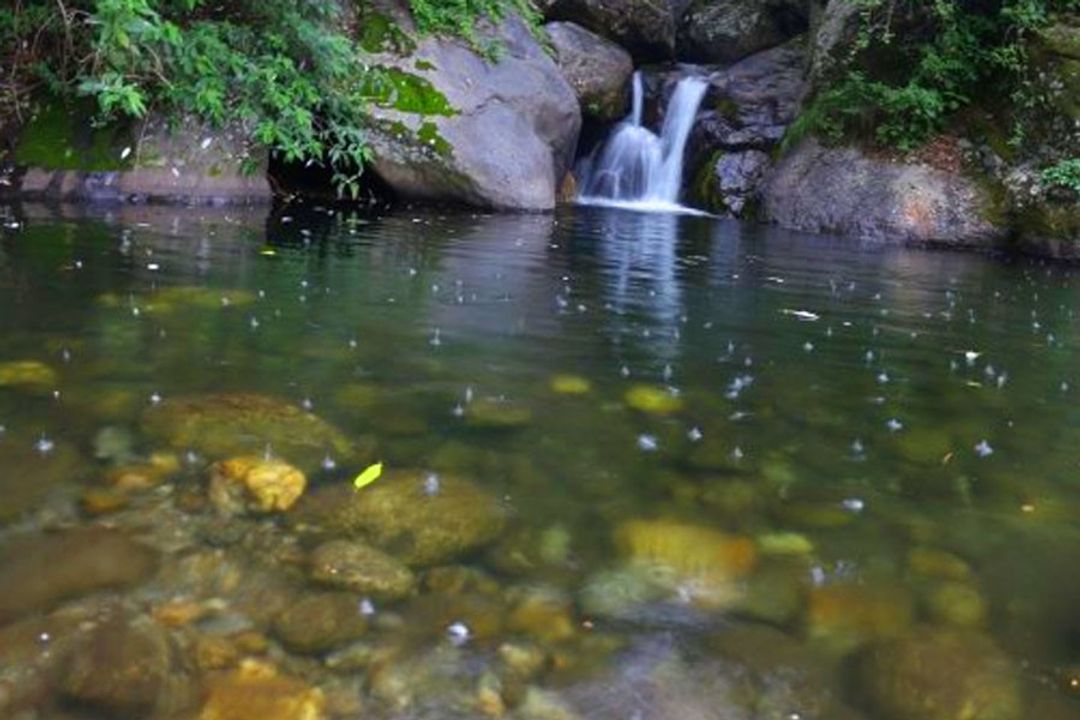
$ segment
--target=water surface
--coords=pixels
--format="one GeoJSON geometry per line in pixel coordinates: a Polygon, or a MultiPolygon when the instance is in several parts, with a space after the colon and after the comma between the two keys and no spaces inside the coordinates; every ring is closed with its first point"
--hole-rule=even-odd
{"type": "MultiPolygon", "coordinates": [[[[578,206],[551,215],[494,216],[406,211],[375,218],[322,208],[288,209],[267,218],[242,212],[163,209],[10,213],[0,240],[0,382],[0,519],[0,577],[15,599],[0,604],[0,636],[48,635],[10,645],[0,670],[0,715],[24,717],[131,717],[132,699],[120,691],[88,692],[48,649],[97,625],[154,623],[190,662],[162,666],[199,689],[167,708],[155,687],[136,716],[198,716],[208,689],[250,657],[320,693],[333,717],[952,718],[950,708],[974,705],[985,718],[1076,718],[1080,662],[1080,456],[1080,368],[1076,360],[1080,276],[1067,268],[976,255],[869,247],[696,216],[578,206]],[[279,614],[325,586],[308,574],[313,547],[344,535],[312,529],[303,502],[350,480],[375,460],[391,473],[414,470],[438,496],[440,478],[461,478],[496,503],[504,521],[495,532],[432,564],[361,530],[359,537],[412,564],[417,585],[408,597],[381,601],[350,592],[368,629],[309,652],[284,643],[279,614]],[[290,456],[288,438],[248,437],[208,452],[154,430],[153,415],[188,398],[243,394],[295,406],[335,426],[353,447],[313,446],[318,458],[290,456]],[[206,494],[210,463],[253,452],[301,467],[309,496],[285,512],[227,514],[206,494]],[[91,583],[81,565],[48,574],[29,550],[88,527],[108,527],[154,552],[153,570],[91,583]],[[139,487],[113,485],[123,468],[144,467],[154,454],[177,466],[139,487]],[[941,698],[937,710],[913,710],[895,695],[941,698]],[[209,642],[232,648],[213,663],[197,652],[209,642]],[[929,657],[922,672],[903,649],[929,657]]],[[[74,639],[55,656],[90,655],[101,641],[74,639]]]]}

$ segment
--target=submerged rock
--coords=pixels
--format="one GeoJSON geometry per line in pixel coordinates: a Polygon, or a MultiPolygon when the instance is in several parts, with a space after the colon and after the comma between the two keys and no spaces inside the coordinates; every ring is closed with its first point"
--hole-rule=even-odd
{"type": "Polygon", "coordinates": [[[230,516],[244,512],[265,513],[288,510],[302,495],[306,486],[306,478],[300,470],[282,461],[251,456],[243,456],[216,463],[210,469],[209,495],[210,501],[219,512],[230,516]]]}
{"type": "Polygon", "coordinates": [[[289,403],[270,397],[251,394],[186,395],[167,399],[143,413],[141,429],[153,439],[163,441],[178,450],[194,450],[215,459],[246,454],[263,454],[269,447],[274,454],[304,469],[315,469],[328,452],[338,459],[348,459],[354,455],[356,448],[339,430],[324,420],[289,403]]]}
{"type": "Polygon", "coordinates": [[[633,409],[648,414],[663,415],[670,415],[682,409],[683,401],[679,396],[665,389],[648,385],[635,385],[625,393],[624,400],[627,406],[633,409]]]}
{"type": "Polygon", "coordinates": [[[327,592],[307,594],[290,604],[288,608],[274,620],[274,633],[288,649],[294,652],[318,654],[342,646],[362,636],[367,628],[367,621],[361,610],[358,598],[350,593],[327,592]]]}
{"type": "Polygon", "coordinates": [[[63,672],[62,693],[69,702],[118,718],[170,717],[192,705],[196,699],[196,687],[180,649],[163,628],[146,618],[132,622],[117,620],[107,622],[72,649],[63,672]]]}
{"type": "Polygon", "coordinates": [[[59,377],[55,370],[40,361],[32,360],[25,360],[21,361],[12,361],[0,363],[0,387],[9,387],[39,392],[48,392],[56,387],[59,377]]]}
{"type": "Polygon", "coordinates": [[[18,536],[0,547],[0,586],[4,589],[0,596],[0,624],[26,613],[45,610],[64,600],[99,590],[133,585],[148,576],[156,566],[156,554],[118,531],[97,527],[88,527],[51,534],[36,533],[18,536]]]}
{"type": "Polygon", "coordinates": [[[988,637],[970,632],[922,629],[909,636],[872,647],[859,665],[862,688],[870,705],[882,713],[897,720],[1017,720],[1025,715],[1017,675],[1011,661],[988,637]]]}
{"type": "Polygon", "coordinates": [[[532,412],[527,406],[511,400],[488,398],[482,398],[474,401],[467,406],[465,412],[466,424],[472,427],[483,429],[512,429],[527,426],[532,420],[532,412]]]}
{"type": "Polygon", "coordinates": [[[198,716],[198,720],[322,720],[325,716],[326,700],[321,690],[314,688],[297,678],[280,674],[272,666],[253,660],[244,660],[238,670],[210,679],[207,699],[198,716]]]}
{"type": "Polygon", "coordinates": [[[334,540],[319,545],[312,553],[310,559],[312,579],[325,584],[335,586],[378,599],[398,599],[409,595],[416,586],[416,578],[407,566],[393,557],[362,542],[354,540],[334,540]]]}
{"type": "Polygon", "coordinates": [[[452,475],[435,476],[421,471],[391,470],[372,485],[358,492],[350,486],[329,487],[305,497],[298,509],[298,522],[311,524],[329,533],[365,536],[379,548],[414,566],[434,565],[446,562],[486,545],[498,537],[506,526],[507,514],[499,500],[468,480],[452,475]]]}
{"type": "Polygon", "coordinates": [[[838,654],[844,654],[872,641],[900,636],[911,626],[913,618],[912,598],[904,589],[896,586],[861,585],[850,583],[839,583],[810,589],[806,619],[808,637],[822,646],[838,654]]]}
{"type": "Polygon", "coordinates": [[[86,464],[74,447],[66,442],[54,441],[50,451],[44,454],[38,450],[32,437],[13,434],[0,435],[0,484],[4,497],[0,505],[0,525],[13,521],[42,504],[53,490],[62,485],[76,482],[85,474],[86,464]]]}
{"type": "Polygon", "coordinates": [[[994,199],[986,188],[960,174],[946,172],[925,166],[869,157],[854,147],[827,148],[812,140],[806,140],[783,158],[766,181],[763,191],[763,212],[765,219],[787,228],[810,232],[845,235],[876,243],[938,244],[957,246],[991,246],[1005,238],[1007,231],[994,199]]]}
{"type": "Polygon", "coordinates": [[[634,69],[632,57],[619,46],[571,22],[551,22],[544,26],[556,54],[556,61],[564,76],[574,90],[584,114],[606,122],[614,122],[626,115],[629,101],[628,87],[634,69]]]}

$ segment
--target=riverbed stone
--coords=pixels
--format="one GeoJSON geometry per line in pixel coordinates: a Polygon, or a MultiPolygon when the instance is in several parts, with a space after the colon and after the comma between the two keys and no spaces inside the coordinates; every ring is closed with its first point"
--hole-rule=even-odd
{"type": "Polygon", "coordinates": [[[417,584],[415,576],[405,563],[361,541],[341,539],[323,543],[313,550],[310,557],[311,577],[317,582],[345,589],[377,599],[389,600],[398,599],[411,594],[417,584]]]}
{"type": "Polygon", "coordinates": [[[762,209],[765,219],[786,228],[810,232],[843,235],[876,244],[902,244],[989,247],[1005,239],[1008,231],[988,189],[963,175],[916,164],[873,157],[852,146],[828,147],[808,138],[782,158],[764,183],[762,209]]]}
{"type": "Polygon", "coordinates": [[[888,585],[868,585],[852,583],[837,583],[810,588],[806,613],[806,633],[808,638],[829,651],[839,655],[844,655],[872,641],[898,637],[911,627],[913,619],[913,602],[909,592],[900,586],[888,585]]]}
{"type": "Polygon", "coordinates": [[[245,660],[237,670],[212,678],[209,683],[207,699],[198,716],[198,720],[323,720],[326,716],[326,700],[322,691],[297,678],[279,673],[274,667],[261,661],[245,660]]]}
{"type": "Polygon", "coordinates": [[[1025,715],[1018,679],[1013,663],[988,637],[971,632],[925,628],[905,637],[874,645],[861,660],[859,674],[869,704],[884,715],[897,720],[1017,720],[1025,715]]]}
{"type": "Polygon", "coordinates": [[[614,532],[615,543],[621,555],[631,563],[657,567],[670,574],[671,589],[689,598],[697,605],[708,608],[729,607],[742,595],[735,582],[748,574],[757,563],[757,552],[753,541],[745,537],[731,536],[708,527],[695,525],[674,520],[630,520],[619,525],[614,532]]]}
{"type": "Polygon", "coordinates": [[[643,413],[663,416],[675,413],[682,409],[684,403],[680,396],[664,388],[648,385],[635,385],[627,390],[624,396],[624,401],[628,407],[643,413]]]}
{"type": "Polygon", "coordinates": [[[307,483],[305,475],[298,469],[281,460],[264,458],[256,456],[242,456],[218,462],[211,467],[208,495],[212,504],[221,514],[234,515],[245,512],[264,513],[289,510],[303,493],[307,483]]]}
{"type": "Polygon", "coordinates": [[[53,533],[33,533],[21,535],[6,541],[0,548],[0,586],[5,590],[0,595],[0,625],[28,612],[47,610],[62,601],[99,590],[129,587],[147,577],[156,567],[156,554],[119,531],[96,527],[87,527],[53,533]]]}
{"type": "MultiPolygon", "coordinates": [[[[382,52],[371,56],[371,62],[389,69],[391,82],[400,83],[412,98],[423,92],[433,113],[418,115],[396,99],[407,95],[397,92],[389,100],[371,104],[367,142],[372,154],[372,170],[400,196],[456,202],[497,209],[545,211],[554,207],[557,189],[572,162],[582,118],[575,93],[552,60],[518,16],[512,14],[495,26],[482,24],[476,29],[481,42],[497,42],[501,52],[496,59],[483,58],[465,40],[438,35],[419,36],[408,54],[382,52]]],[[[393,2],[390,12],[402,29],[413,30],[406,2],[393,2]]]]}
{"type": "Polygon", "coordinates": [[[53,368],[37,360],[19,360],[15,361],[0,362],[0,387],[15,388],[41,393],[50,391],[56,388],[60,376],[53,368]]]}
{"type": "Polygon", "coordinates": [[[498,499],[474,483],[459,476],[448,474],[433,475],[420,470],[389,470],[377,482],[357,492],[350,486],[328,487],[307,495],[297,508],[297,522],[331,533],[365,537],[377,547],[412,566],[426,566],[444,563],[487,545],[501,534],[506,524],[508,514],[498,499]]]}
{"type": "Polygon", "coordinates": [[[179,451],[193,450],[214,459],[250,454],[263,455],[269,447],[272,454],[306,471],[317,468],[328,453],[341,461],[353,457],[356,451],[354,444],[338,429],[323,419],[283,400],[263,395],[237,393],[180,396],[166,399],[145,411],[142,418],[142,430],[153,439],[164,442],[179,451]]]}
{"type": "Polygon", "coordinates": [[[571,22],[551,22],[544,26],[555,52],[556,61],[562,73],[577,95],[583,114],[604,122],[615,122],[627,114],[629,100],[628,91],[630,80],[634,69],[632,57],[619,46],[571,22]]]}
{"type": "Polygon", "coordinates": [[[730,64],[755,53],[778,45],[806,31],[808,27],[808,4],[797,0],[692,0],[683,14],[678,28],[677,51],[680,59],[699,63],[730,64]]]}
{"type": "Polygon", "coordinates": [[[358,596],[345,592],[308,593],[291,604],[274,620],[274,633],[290,651],[308,654],[319,654],[346,644],[362,636],[367,628],[367,620],[361,612],[358,596]]]}
{"type": "Polygon", "coordinates": [[[117,718],[140,718],[154,716],[170,716],[192,705],[196,699],[196,689],[185,658],[177,645],[162,627],[148,618],[131,620],[117,619],[105,623],[71,650],[63,672],[62,693],[69,702],[117,718]]]}
{"type": "Polygon", "coordinates": [[[934,586],[927,591],[925,602],[929,616],[938,623],[960,627],[979,627],[985,623],[988,613],[987,602],[977,588],[970,584],[959,582],[943,582],[934,586]]]}
{"type": "Polygon", "coordinates": [[[86,474],[87,465],[74,446],[64,441],[56,440],[48,453],[41,453],[35,446],[37,440],[31,436],[20,433],[0,433],[0,486],[3,490],[3,500],[0,504],[0,526],[13,521],[36,508],[44,502],[52,491],[65,484],[77,482],[86,474]]]}
{"type": "Polygon", "coordinates": [[[513,429],[525,427],[532,422],[532,412],[529,407],[517,401],[501,398],[479,398],[468,404],[465,409],[465,420],[467,425],[474,428],[494,430],[503,429],[513,429]]]}

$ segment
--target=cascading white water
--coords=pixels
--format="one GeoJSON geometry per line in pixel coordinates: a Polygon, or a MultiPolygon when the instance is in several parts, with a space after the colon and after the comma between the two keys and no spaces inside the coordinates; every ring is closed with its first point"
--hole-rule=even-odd
{"type": "Polygon", "coordinates": [[[670,100],[661,132],[657,135],[643,125],[643,89],[640,71],[633,75],[633,98],[631,114],[618,125],[609,139],[579,170],[581,180],[579,202],[587,204],[617,204],[647,209],[677,209],[685,146],[708,84],[697,78],[688,77],[680,80],[670,100]]]}

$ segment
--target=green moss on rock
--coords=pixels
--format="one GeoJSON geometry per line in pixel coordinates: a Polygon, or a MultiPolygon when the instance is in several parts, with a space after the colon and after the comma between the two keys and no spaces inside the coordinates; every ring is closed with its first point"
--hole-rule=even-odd
{"type": "Polygon", "coordinates": [[[16,164],[37,167],[49,170],[111,171],[129,169],[133,166],[133,156],[122,158],[124,149],[133,145],[129,126],[118,124],[99,127],[92,122],[93,114],[87,104],[67,105],[57,99],[48,99],[41,103],[20,135],[14,154],[16,164]]]}

